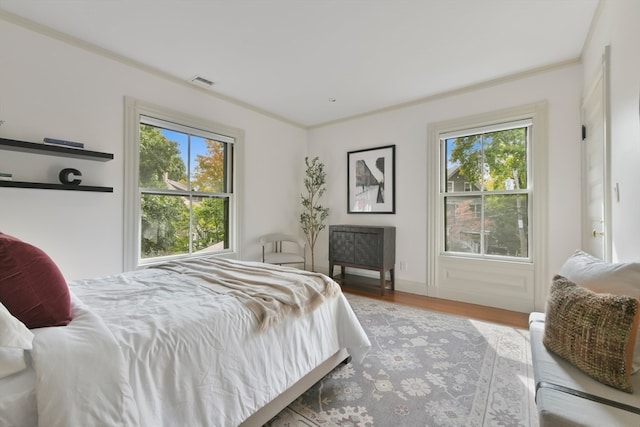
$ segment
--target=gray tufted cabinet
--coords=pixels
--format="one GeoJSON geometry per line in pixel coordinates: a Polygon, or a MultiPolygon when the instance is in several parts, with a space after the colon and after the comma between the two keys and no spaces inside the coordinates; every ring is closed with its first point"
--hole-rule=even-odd
{"type": "Polygon", "coordinates": [[[333,278],[343,286],[353,286],[358,287],[373,283],[363,276],[345,274],[345,267],[350,267],[378,271],[380,275],[380,281],[375,283],[379,288],[381,296],[388,286],[392,291],[395,286],[394,270],[395,266],[395,227],[390,226],[329,225],[329,274],[333,276],[334,265],[341,265],[341,274],[333,278]],[[389,271],[390,280],[386,281],[386,271],[389,271]]]}

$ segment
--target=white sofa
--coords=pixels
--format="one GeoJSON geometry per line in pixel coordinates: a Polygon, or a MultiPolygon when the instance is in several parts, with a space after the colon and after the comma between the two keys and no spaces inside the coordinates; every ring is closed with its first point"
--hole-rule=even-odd
{"type": "Polygon", "coordinates": [[[598,382],[567,361],[547,350],[542,341],[544,330],[545,314],[535,312],[530,315],[529,322],[533,366],[536,389],[536,403],[538,411],[539,423],[540,427],[590,426],[599,427],[640,426],[640,372],[631,376],[631,382],[634,387],[634,393],[630,394],[598,382]]]}
{"type": "MultiPolygon", "coordinates": [[[[564,358],[548,350],[543,341],[545,330],[545,320],[564,318],[563,311],[558,311],[556,301],[550,297],[547,302],[546,313],[535,312],[530,314],[529,323],[533,368],[536,387],[536,402],[539,418],[539,425],[543,427],[584,426],[604,427],[629,426],[640,426],[640,372],[636,372],[628,377],[634,393],[629,393],[599,382],[568,360],[581,351],[571,352],[564,358]]],[[[615,295],[634,298],[640,302],[640,263],[606,263],[584,252],[577,250],[565,263],[559,271],[559,275],[578,285],[579,289],[587,289],[596,293],[600,297],[615,295]]],[[[625,373],[640,369],[640,332],[631,329],[628,337],[635,337],[635,348],[633,348],[633,338],[628,338],[626,350],[634,352],[626,357],[633,357],[633,364],[625,363],[625,373]]],[[[613,336],[609,329],[601,328],[596,331],[596,327],[590,324],[577,339],[573,334],[568,342],[581,339],[590,334],[600,333],[606,336],[613,336]]],[[[580,303],[569,298],[569,305],[565,306],[567,313],[580,303]]],[[[599,346],[586,345],[582,347],[591,350],[601,351],[599,346]]],[[[593,317],[599,321],[604,318],[601,311],[597,311],[593,317]]],[[[548,328],[551,339],[555,325],[549,324],[548,328]]],[[[584,326],[582,321],[573,324],[584,326]]]]}

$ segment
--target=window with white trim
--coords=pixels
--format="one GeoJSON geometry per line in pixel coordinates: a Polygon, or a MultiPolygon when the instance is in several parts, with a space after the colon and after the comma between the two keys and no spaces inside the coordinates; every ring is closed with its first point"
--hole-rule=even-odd
{"type": "Polygon", "coordinates": [[[145,259],[176,255],[221,251],[229,248],[229,203],[232,196],[232,163],[234,138],[145,116],[140,117],[140,148],[139,179],[141,222],[140,258],[145,259]]]}
{"type": "Polygon", "coordinates": [[[166,259],[207,254],[229,254],[238,252],[237,194],[238,184],[237,165],[239,154],[238,146],[244,134],[239,130],[218,125],[211,122],[143,103],[127,97],[127,166],[125,170],[125,270],[166,259]]]}
{"type": "Polygon", "coordinates": [[[530,206],[529,151],[532,120],[519,120],[510,122],[440,134],[440,146],[443,172],[440,198],[443,211],[444,253],[468,254],[473,256],[529,258],[530,250],[529,228],[530,206]],[[451,181],[464,182],[463,191],[451,191],[451,181]]]}

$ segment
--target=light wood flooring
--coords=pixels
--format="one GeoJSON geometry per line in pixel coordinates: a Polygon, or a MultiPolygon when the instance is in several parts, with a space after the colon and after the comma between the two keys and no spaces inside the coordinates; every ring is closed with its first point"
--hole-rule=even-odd
{"type": "Polygon", "coordinates": [[[439,312],[502,324],[508,326],[524,329],[528,329],[528,314],[524,313],[489,307],[485,306],[429,297],[397,291],[386,291],[385,296],[381,296],[377,293],[372,291],[363,291],[346,287],[342,287],[344,293],[350,293],[372,298],[439,312]]]}

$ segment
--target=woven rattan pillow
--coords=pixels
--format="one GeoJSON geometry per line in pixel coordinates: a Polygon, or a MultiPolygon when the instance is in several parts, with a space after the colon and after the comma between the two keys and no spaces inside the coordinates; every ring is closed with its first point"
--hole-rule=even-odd
{"type": "Polygon", "coordinates": [[[553,280],[547,304],[543,342],[547,349],[572,363],[578,368],[598,381],[626,392],[632,393],[633,389],[629,379],[634,348],[640,313],[637,299],[626,296],[595,293],[578,285],[562,276],[556,275],[553,280]]]}
{"type": "MultiPolygon", "coordinates": [[[[640,300],[640,262],[624,262],[612,263],[606,262],[580,250],[576,250],[574,254],[566,260],[558,273],[577,284],[594,292],[630,296],[640,300]]],[[[636,343],[634,351],[633,368],[632,374],[640,371],[640,327],[636,338],[636,343]]]]}

